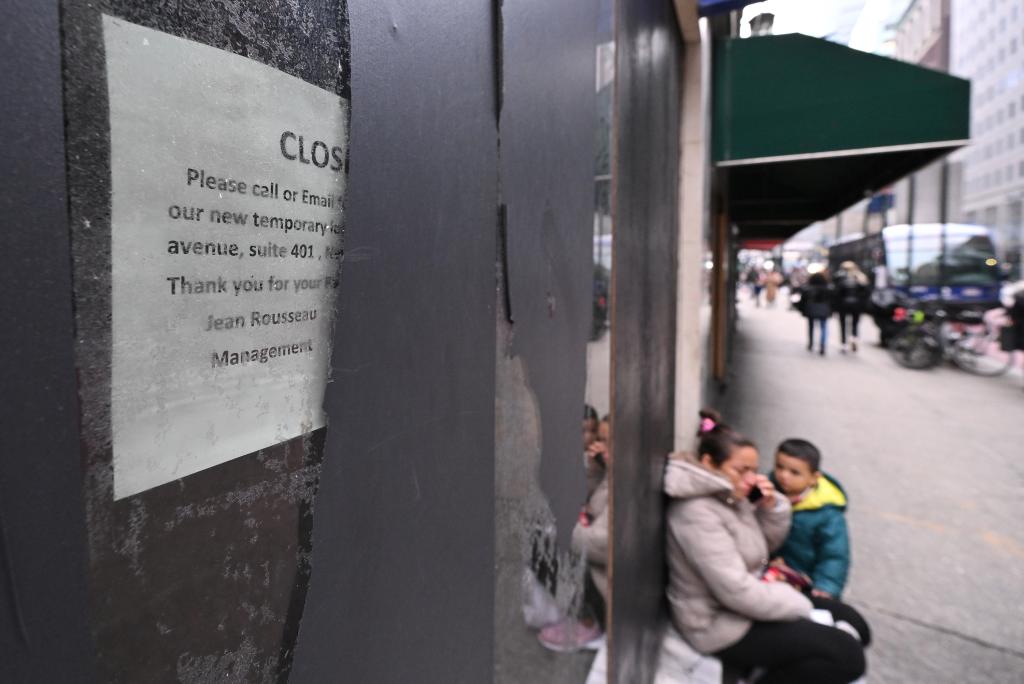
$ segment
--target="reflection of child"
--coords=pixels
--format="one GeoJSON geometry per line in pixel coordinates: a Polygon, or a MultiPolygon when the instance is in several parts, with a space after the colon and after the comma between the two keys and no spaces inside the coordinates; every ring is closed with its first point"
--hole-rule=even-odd
{"type": "Polygon", "coordinates": [[[839,598],[847,579],[850,561],[850,549],[845,514],[847,500],[845,492],[835,479],[820,472],[821,454],[814,445],[804,439],[788,439],[781,443],[777,450],[772,478],[776,485],[789,499],[793,507],[792,526],[779,554],[787,566],[810,577],[815,595],[839,598]]]}
{"type": "Polygon", "coordinates": [[[603,636],[602,628],[604,621],[608,588],[608,486],[607,473],[610,465],[609,436],[610,422],[607,416],[598,423],[592,437],[588,437],[590,412],[585,409],[583,426],[585,447],[584,462],[588,486],[588,496],[572,534],[572,546],[586,560],[587,570],[584,580],[584,595],[579,617],[569,616],[542,629],[537,637],[545,647],[555,651],[570,652],[582,649],[597,649],[603,636]]]}

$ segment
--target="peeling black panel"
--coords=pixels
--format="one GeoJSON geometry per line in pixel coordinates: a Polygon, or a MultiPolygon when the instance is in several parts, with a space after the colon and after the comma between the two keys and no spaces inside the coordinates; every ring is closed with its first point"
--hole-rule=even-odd
{"type": "Polygon", "coordinates": [[[634,0],[616,3],[616,63],[614,201],[613,371],[614,407],[612,436],[615,455],[612,477],[613,527],[611,681],[641,683],[652,681],[665,603],[662,477],[665,459],[673,445],[677,246],[682,48],[672,4],[658,0],[634,0]]]}
{"type": "Polygon", "coordinates": [[[101,12],[251,58],[339,94],[348,95],[347,17],[341,0],[300,5],[285,1],[155,3],[127,0],[98,3],[70,0],[63,3],[64,75],[69,206],[76,331],[74,337],[82,421],[81,440],[89,564],[92,624],[100,680],[106,681],[280,681],[288,678],[310,578],[313,505],[319,481],[325,430],[317,431],[121,500],[113,501],[110,418],[111,318],[110,207],[110,140],[101,12]]]}
{"type": "Polygon", "coordinates": [[[5,265],[0,271],[0,314],[5,322],[0,329],[0,386],[4,395],[0,405],[3,452],[0,462],[0,682],[92,682],[92,644],[87,619],[86,553],[79,464],[78,411],[71,340],[73,336],[60,74],[60,30],[57,6],[32,0],[13,0],[0,3],[0,121],[5,135],[0,161],[0,223],[4,228],[5,265]]]}
{"type": "Polygon", "coordinates": [[[501,3],[503,105],[499,128],[503,242],[497,328],[496,465],[496,635],[493,682],[500,683],[583,682],[594,653],[554,654],[539,645],[536,626],[527,628],[524,612],[532,592],[523,587],[526,570],[568,615],[581,611],[585,562],[567,543],[587,495],[580,428],[586,378],[586,351],[592,316],[594,171],[596,116],[594,81],[597,20],[595,3],[585,0],[554,3],[501,3]]]}
{"type": "Polygon", "coordinates": [[[493,628],[495,311],[497,184],[492,2],[359,1],[350,3],[352,27],[352,138],[346,249],[333,358],[333,382],[328,386],[326,404],[330,420],[320,493],[316,505],[313,575],[293,675],[294,682],[436,682],[477,684],[491,680],[493,628]]]}
{"type": "Polygon", "coordinates": [[[586,347],[591,323],[593,266],[592,255],[596,113],[594,84],[597,8],[594,2],[577,0],[539,5],[504,2],[504,105],[500,127],[502,192],[507,211],[509,298],[514,328],[510,355],[522,357],[528,382],[537,397],[541,419],[542,457],[540,467],[541,485],[557,521],[560,539],[567,543],[587,491],[582,473],[580,425],[586,376],[586,347]]]}

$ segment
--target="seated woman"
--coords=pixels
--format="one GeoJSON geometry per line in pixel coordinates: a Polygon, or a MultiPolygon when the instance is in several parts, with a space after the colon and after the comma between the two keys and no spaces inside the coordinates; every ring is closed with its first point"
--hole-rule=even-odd
{"type": "Polygon", "coordinates": [[[697,457],[675,454],[667,467],[664,490],[672,498],[667,515],[668,596],[673,623],[687,642],[699,652],[719,657],[724,664],[745,669],[764,668],[759,684],[846,684],[863,676],[866,666],[863,648],[870,639],[866,625],[853,608],[834,600],[807,597],[785,582],[762,579],[772,550],[782,545],[792,519],[789,502],[775,490],[768,478],[758,473],[758,454],[752,443],[721,423],[716,413],[705,411],[702,416],[697,457]],[[812,612],[818,603],[834,617],[841,629],[811,620],[812,612]],[[846,631],[846,622],[857,626],[846,631]]]}

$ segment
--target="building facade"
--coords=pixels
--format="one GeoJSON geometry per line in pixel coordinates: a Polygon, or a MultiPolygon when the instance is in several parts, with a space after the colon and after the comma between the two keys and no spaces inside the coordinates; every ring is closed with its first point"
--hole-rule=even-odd
{"type": "Polygon", "coordinates": [[[951,0],[951,69],[953,73],[972,80],[971,125],[972,145],[953,157],[964,165],[962,220],[991,226],[997,231],[999,246],[1009,272],[1015,276],[1020,274],[1021,252],[1024,245],[1024,165],[1024,6],[1011,0],[987,0],[983,2],[951,0]]]}

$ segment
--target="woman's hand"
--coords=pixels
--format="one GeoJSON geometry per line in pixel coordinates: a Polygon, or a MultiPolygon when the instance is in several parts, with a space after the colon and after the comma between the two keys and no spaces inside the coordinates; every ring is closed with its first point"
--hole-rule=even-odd
{"type": "Polygon", "coordinates": [[[772,509],[776,506],[777,500],[777,493],[776,489],[769,478],[759,473],[756,477],[755,486],[759,488],[763,495],[756,505],[768,510],[772,509]]]}
{"type": "Polygon", "coordinates": [[[608,447],[607,443],[600,440],[596,440],[587,447],[585,451],[585,456],[589,467],[597,466],[603,468],[607,468],[607,455],[608,447]]]}

